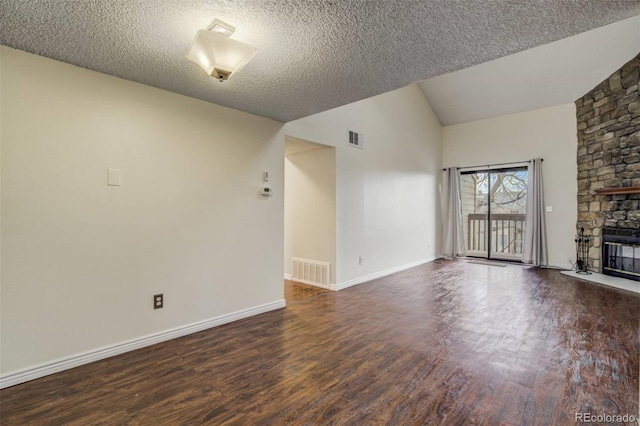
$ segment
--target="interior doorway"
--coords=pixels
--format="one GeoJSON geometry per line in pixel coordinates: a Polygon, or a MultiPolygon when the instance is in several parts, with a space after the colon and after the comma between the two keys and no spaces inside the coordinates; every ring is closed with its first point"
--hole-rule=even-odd
{"type": "Polygon", "coordinates": [[[526,212],[528,173],[526,166],[506,169],[478,170],[462,172],[460,181],[462,201],[463,226],[467,252],[467,256],[499,260],[522,261],[524,237],[526,226],[526,212]]]}
{"type": "Polygon", "coordinates": [[[285,136],[284,204],[285,229],[284,242],[284,279],[328,289],[335,285],[336,245],[336,166],[335,147],[328,146],[292,137],[285,136]]]}

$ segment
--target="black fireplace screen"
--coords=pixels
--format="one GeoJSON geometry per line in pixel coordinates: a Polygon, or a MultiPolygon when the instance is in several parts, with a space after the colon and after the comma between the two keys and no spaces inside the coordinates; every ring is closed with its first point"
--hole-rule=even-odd
{"type": "Polygon", "coordinates": [[[602,251],[603,273],[611,275],[623,277],[640,281],[640,230],[621,229],[613,228],[603,228],[603,247],[602,251]]]}

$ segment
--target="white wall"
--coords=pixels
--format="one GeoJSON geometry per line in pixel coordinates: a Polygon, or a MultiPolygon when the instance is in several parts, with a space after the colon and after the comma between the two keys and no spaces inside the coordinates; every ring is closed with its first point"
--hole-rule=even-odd
{"type": "Polygon", "coordinates": [[[547,213],[546,220],[550,266],[569,267],[568,259],[575,256],[574,234],[577,217],[577,167],[576,162],[577,140],[577,129],[575,104],[566,104],[558,106],[446,127],[443,128],[443,165],[447,167],[456,166],[460,167],[486,165],[509,162],[519,162],[539,157],[543,158],[543,177],[545,189],[545,204],[553,207],[553,212],[547,213]]]}
{"type": "Polygon", "coordinates": [[[285,274],[291,274],[291,258],[294,257],[331,263],[331,284],[335,284],[336,246],[336,185],[335,148],[327,147],[303,152],[287,156],[285,162],[285,255],[284,264],[285,274]]]}
{"type": "Polygon", "coordinates": [[[2,47],[1,83],[2,193],[1,370],[3,374],[131,339],[269,303],[283,301],[283,136],[281,123],[2,47]],[[269,199],[258,195],[263,170],[269,170],[275,195],[269,199]],[[106,186],[106,168],[122,169],[122,187],[106,186]],[[164,292],[165,309],[152,310],[152,294],[164,292]]]}
{"type": "Polygon", "coordinates": [[[415,84],[391,92],[288,123],[284,126],[286,134],[303,139],[336,147],[337,215],[336,219],[337,235],[337,288],[345,287],[397,268],[433,259],[439,246],[438,216],[440,211],[438,187],[441,175],[441,126],[419,88],[415,84]],[[365,147],[361,150],[347,145],[349,129],[364,134],[365,147]],[[364,257],[364,265],[358,265],[358,257],[364,257]]]}
{"type": "Polygon", "coordinates": [[[1,242],[2,236],[2,207],[2,159],[2,134],[3,136],[2,125],[3,118],[2,111],[3,107],[2,96],[2,60],[4,51],[0,44],[0,373],[1,375],[2,355],[2,343],[1,339],[2,329],[2,263],[2,246],[1,242]]]}

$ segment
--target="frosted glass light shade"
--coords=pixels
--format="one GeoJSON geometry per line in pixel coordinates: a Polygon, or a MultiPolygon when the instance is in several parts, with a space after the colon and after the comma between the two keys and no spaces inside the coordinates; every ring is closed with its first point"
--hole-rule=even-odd
{"type": "Polygon", "coordinates": [[[188,59],[197,64],[209,75],[221,80],[226,80],[234,73],[242,69],[257,52],[256,48],[212,31],[204,30],[199,30],[195,37],[190,50],[187,56],[188,59]]]}

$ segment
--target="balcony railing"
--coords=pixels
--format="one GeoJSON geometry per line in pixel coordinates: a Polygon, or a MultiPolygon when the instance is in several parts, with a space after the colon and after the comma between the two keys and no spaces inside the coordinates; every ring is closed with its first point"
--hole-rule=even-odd
{"type": "MultiPolygon", "coordinates": [[[[492,214],[490,227],[491,239],[491,256],[500,257],[511,259],[519,259],[522,257],[526,218],[526,214],[492,214]]],[[[468,214],[467,225],[467,247],[469,254],[486,254],[488,250],[488,214],[468,214]]]]}

